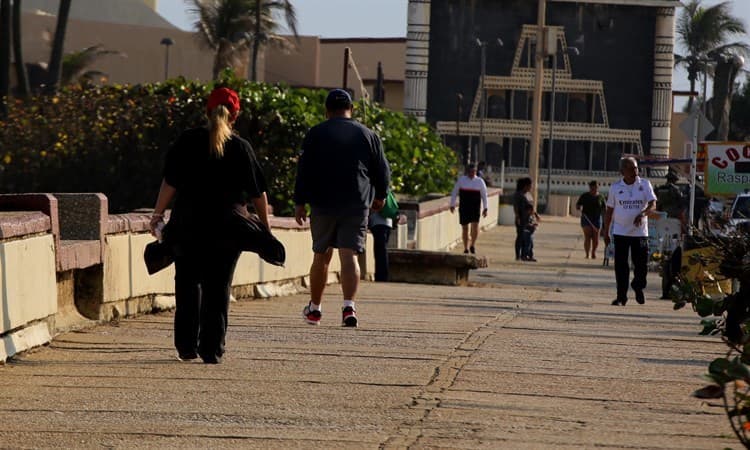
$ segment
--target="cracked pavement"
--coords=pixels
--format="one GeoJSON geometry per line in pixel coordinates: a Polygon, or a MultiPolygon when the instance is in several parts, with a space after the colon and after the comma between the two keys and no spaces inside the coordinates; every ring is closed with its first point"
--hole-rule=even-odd
{"type": "Polygon", "coordinates": [[[660,277],[650,272],[645,305],[610,306],[615,292],[613,268],[584,258],[578,219],[544,217],[535,239],[537,264],[513,261],[514,227],[500,226],[479,235],[476,252],[489,258],[489,267],[471,272],[471,287],[363,282],[357,302],[361,328],[340,328],[340,288],[334,284],[326,289],[321,327],[306,326],[299,313],[308,299],[304,294],[260,300],[242,300],[232,304],[225,360],[220,366],[177,361],[172,346],[172,312],[140,316],[59,335],[50,345],[18,356],[0,368],[0,448],[331,448],[570,449],[593,448],[666,449],[738,447],[723,411],[689,395],[702,385],[709,361],[725,353],[719,338],[699,336],[699,317],[690,310],[673,311],[671,302],[660,300],[660,277]]]}

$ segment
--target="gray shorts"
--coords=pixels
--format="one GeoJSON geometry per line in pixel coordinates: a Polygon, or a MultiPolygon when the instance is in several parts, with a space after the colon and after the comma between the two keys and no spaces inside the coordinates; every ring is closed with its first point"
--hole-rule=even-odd
{"type": "Polygon", "coordinates": [[[365,249],[365,242],[367,229],[368,217],[365,211],[365,215],[359,216],[311,215],[310,222],[313,244],[312,248],[315,253],[324,253],[330,248],[345,248],[354,250],[357,253],[363,253],[365,249]]]}

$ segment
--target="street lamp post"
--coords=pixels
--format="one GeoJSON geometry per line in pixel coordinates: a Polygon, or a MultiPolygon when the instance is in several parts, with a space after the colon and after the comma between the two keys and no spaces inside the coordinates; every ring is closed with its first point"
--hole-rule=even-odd
{"type": "Polygon", "coordinates": [[[486,42],[483,42],[477,38],[477,43],[480,47],[481,51],[480,87],[480,105],[479,110],[480,118],[479,147],[475,156],[472,162],[478,162],[479,154],[484,147],[484,122],[486,114],[486,97],[485,86],[486,64],[486,42]]]}
{"type": "MultiPolygon", "coordinates": [[[[484,123],[486,116],[487,104],[487,100],[485,84],[486,70],[486,48],[489,42],[485,41],[481,41],[478,37],[475,41],[481,50],[480,79],[480,105],[479,110],[480,120],[479,143],[479,147],[473,161],[478,162],[479,157],[484,154],[485,148],[484,123]]],[[[496,40],[497,45],[501,47],[504,45],[502,39],[498,38],[496,40]]]]}
{"type": "Polygon", "coordinates": [[[169,75],[169,50],[170,46],[174,45],[174,42],[170,37],[166,37],[161,40],[160,44],[165,46],[165,60],[164,79],[167,80],[169,75]]]}
{"type": "Polygon", "coordinates": [[[545,42],[546,0],[538,0],[537,21],[537,33],[535,50],[534,55],[535,67],[534,89],[532,93],[532,114],[531,121],[532,127],[531,131],[529,155],[529,176],[533,181],[531,193],[532,195],[534,208],[538,208],[538,191],[539,161],[541,134],[541,119],[543,80],[544,74],[545,42]]]}
{"type": "MultiPolygon", "coordinates": [[[[555,44],[555,48],[551,55],[552,75],[550,109],[549,128],[546,181],[546,208],[548,212],[551,192],[551,181],[552,161],[554,140],[554,136],[553,132],[555,119],[556,76],[557,66],[557,48],[555,44]]],[[[580,53],[576,47],[567,47],[567,53],[571,55],[579,55],[580,53]]]]}
{"type": "Polygon", "coordinates": [[[462,115],[462,107],[463,95],[460,93],[456,93],[456,113],[457,111],[456,120],[456,126],[457,146],[457,150],[461,153],[463,153],[462,149],[460,131],[460,123],[462,115]]]}

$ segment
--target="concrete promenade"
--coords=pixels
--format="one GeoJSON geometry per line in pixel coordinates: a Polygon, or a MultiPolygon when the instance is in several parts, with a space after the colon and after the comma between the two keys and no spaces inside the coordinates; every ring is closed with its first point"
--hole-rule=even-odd
{"type": "Polygon", "coordinates": [[[610,306],[615,293],[613,269],[584,258],[578,220],[546,217],[536,236],[537,263],[517,263],[513,257],[514,227],[500,226],[480,235],[477,252],[489,256],[490,268],[472,272],[473,287],[456,287],[386,283],[363,283],[358,304],[361,326],[357,329],[340,328],[340,287],[329,285],[320,328],[306,325],[299,315],[307,297],[303,295],[232,303],[226,358],[222,365],[177,362],[172,345],[172,313],[148,315],[60,335],[47,347],[21,354],[0,369],[0,448],[318,448],[573,449],[586,448],[701,449],[738,448],[723,411],[689,395],[703,385],[708,363],[725,352],[718,338],[698,336],[699,318],[692,310],[673,311],[670,301],[658,300],[660,277],[650,272],[645,305],[610,306]]]}

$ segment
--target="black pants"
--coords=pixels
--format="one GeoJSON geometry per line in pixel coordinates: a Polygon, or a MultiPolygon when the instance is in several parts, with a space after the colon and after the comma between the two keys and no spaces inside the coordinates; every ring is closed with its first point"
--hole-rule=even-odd
{"type": "Polygon", "coordinates": [[[228,311],[232,277],[240,252],[236,250],[202,248],[186,251],[175,259],[175,284],[176,306],[174,328],[174,343],[179,355],[192,355],[196,353],[207,362],[214,362],[220,359],[224,352],[225,339],[228,323],[228,311]]]}
{"type": "Polygon", "coordinates": [[[391,228],[386,225],[376,225],[370,228],[374,240],[373,244],[375,265],[375,281],[389,281],[389,266],[387,250],[387,245],[391,232],[391,228]]]}
{"type": "Polygon", "coordinates": [[[614,235],[614,250],[615,268],[617,291],[617,299],[623,301],[627,300],[627,296],[630,271],[628,260],[629,254],[633,263],[634,269],[634,276],[630,286],[635,290],[644,290],[647,284],[648,258],[648,237],[637,237],[614,235]]]}

